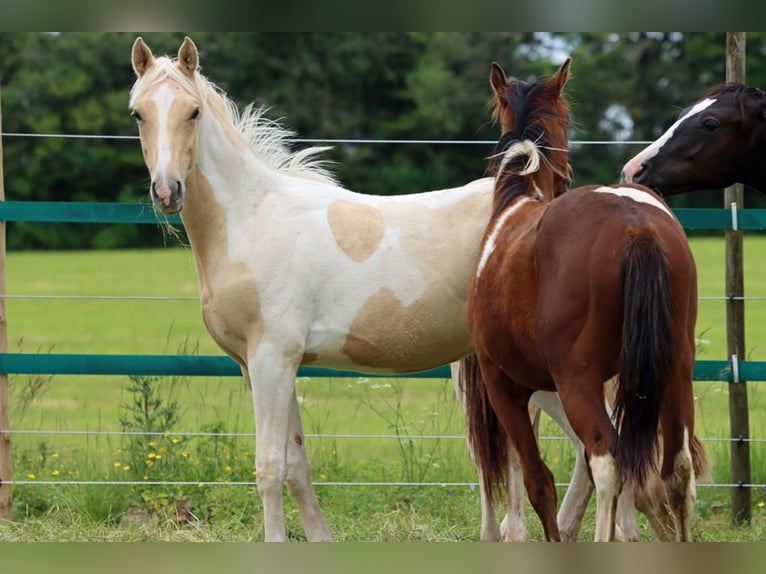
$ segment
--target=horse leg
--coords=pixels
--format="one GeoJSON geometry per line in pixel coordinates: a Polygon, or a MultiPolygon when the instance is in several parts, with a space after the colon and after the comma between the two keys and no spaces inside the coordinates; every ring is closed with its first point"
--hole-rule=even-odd
{"type": "Polygon", "coordinates": [[[665,408],[661,416],[663,436],[663,463],[661,475],[664,480],[669,503],[676,520],[677,530],[675,541],[691,541],[691,522],[696,494],[696,480],[694,472],[690,448],[690,425],[684,425],[670,408],[665,408]]]}
{"type": "Polygon", "coordinates": [[[538,391],[532,395],[532,401],[536,402],[562,429],[570,439],[575,450],[575,462],[573,474],[557,515],[557,521],[563,541],[576,541],[585,511],[593,491],[593,484],[589,476],[584,446],[582,442],[572,428],[564,412],[558,393],[538,391]]]}
{"type": "MultiPolygon", "coordinates": [[[[528,535],[526,526],[525,503],[525,489],[523,479],[523,472],[518,455],[512,445],[508,450],[509,465],[508,474],[507,502],[506,513],[500,526],[500,532],[503,540],[509,542],[520,542],[527,541],[528,535]]],[[[539,439],[539,432],[540,408],[530,400],[528,407],[529,415],[536,439],[539,439]]]]}
{"type": "Polygon", "coordinates": [[[635,513],[635,502],[633,489],[630,479],[623,486],[618,499],[616,513],[615,536],[615,540],[629,542],[640,541],[639,531],[635,513]]]}
{"type": "Polygon", "coordinates": [[[647,476],[647,480],[643,487],[639,488],[635,485],[633,488],[636,508],[646,516],[658,541],[675,541],[678,530],[675,518],[671,509],[664,482],[656,472],[652,470],[647,476]]]}
{"type": "Polygon", "coordinates": [[[256,483],[263,505],[265,534],[264,538],[266,542],[287,541],[282,494],[287,473],[288,432],[290,428],[290,416],[291,403],[294,399],[294,384],[297,361],[292,365],[286,365],[289,361],[275,346],[267,343],[261,343],[256,353],[248,362],[248,367],[253,395],[256,433],[256,483]]]}
{"type": "MultiPolygon", "coordinates": [[[[491,493],[487,492],[480,467],[476,463],[474,453],[468,440],[469,452],[472,460],[477,469],[480,498],[481,514],[480,541],[496,542],[501,540],[502,535],[496,519],[494,501],[491,493]]],[[[451,375],[457,398],[465,411],[465,401],[464,382],[465,373],[464,369],[472,367],[468,365],[469,357],[463,360],[450,363],[451,375]]],[[[526,540],[526,528],[524,524],[524,537],[521,541],[526,540]]],[[[477,368],[473,376],[481,376],[477,368]]],[[[474,367],[475,360],[471,359],[474,367]]]]}
{"type": "Polygon", "coordinates": [[[614,541],[617,502],[621,487],[615,456],[610,451],[614,442],[616,433],[608,415],[604,404],[602,383],[589,384],[593,379],[571,377],[562,385],[563,378],[556,379],[561,401],[570,424],[582,441],[589,456],[589,464],[596,492],[596,524],[595,541],[614,541]]]}
{"type": "MultiPolygon", "coordinates": [[[[519,460],[514,449],[510,448],[508,452],[509,461],[507,494],[508,498],[506,513],[499,528],[496,519],[494,501],[491,493],[487,492],[480,467],[476,463],[473,451],[469,442],[469,452],[478,472],[481,510],[481,521],[480,540],[493,542],[501,540],[522,542],[528,540],[526,524],[523,477],[519,460]]],[[[457,397],[465,410],[465,395],[463,389],[463,384],[465,373],[464,368],[475,368],[474,377],[482,376],[474,359],[469,366],[468,359],[451,363],[451,374],[457,397]]],[[[530,404],[530,417],[534,416],[532,411],[537,408],[530,404]]]]}
{"type": "Polygon", "coordinates": [[[560,536],[555,515],[557,502],[553,475],[541,458],[538,443],[529,416],[528,403],[531,394],[528,389],[518,386],[496,366],[488,361],[481,361],[481,370],[484,377],[490,402],[517,453],[523,473],[525,487],[532,506],[540,519],[547,540],[560,541],[560,536]]]}
{"type": "Polygon", "coordinates": [[[311,479],[311,466],[304,445],[304,438],[299,406],[294,390],[290,406],[290,416],[287,449],[287,473],[286,480],[290,493],[295,499],[302,517],[306,534],[309,541],[332,541],[332,536],[324,519],[316,497],[311,479]]]}

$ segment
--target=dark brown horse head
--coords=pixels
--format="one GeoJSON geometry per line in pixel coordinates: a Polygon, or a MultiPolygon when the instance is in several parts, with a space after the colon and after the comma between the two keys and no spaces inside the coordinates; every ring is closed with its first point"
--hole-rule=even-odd
{"type": "Polygon", "coordinates": [[[553,75],[546,79],[527,81],[507,77],[501,66],[493,61],[489,80],[494,93],[491,102],[493,109],[493,118],[501,124],[502,134],[488,168],[489,173],[497,177],[495,213],[526,188],[533,189],[549,200],[562,194],[569,188],[571,181],[571,168],[568,162],[568,143],[567,128],[570,123],[568,102],[564,96],[564,88],[568,80],[571,59],[567,59],[553,75]],[[511,147],[520,150],[511,164],[507,161],[511,147]],[[532,170],[524,163],[528,161],[535,166],[532,170]],[[532,148],[534,159],[526,152],[532,148]],[[523,182],[518,176],[524,176],[523,182]]]}
{"type": "Polygon", "coordinates": [[[761,90],[737,83],[716,85],[699,101],[682,111],[678,119],[664,134],[634,157],[623,167],[622,181],[644,184],[665,195],[669,195],[701,189],[721,188],[739,182],[756,188],[766,194],[766,94],[761,90]]]}
{"type": "MultiPolygon", "coordinates": [[[[491,66],[490,83],[494,93],[491,102],[493,109],[493,118],[501,123],[502,135],[495,153],[495,157],[501,157],[503,151],[515,142],[527,140],[534,142],[543,152],[545,164],[549,167],[553,182],[551,189],[554,197],[567,190],[571,182],[571,168],[568,162],[568,143],[567,128],[569,124],[569,105],[564,95],[564,88],[569,78],[571,58],[567,58],[557,71],[547,79],[539,79],[527,82],[513,77],[507,77],[501,66],[494,61],[491,66]]],[[[489,169],[490,173],[495,173],[499,165],[499,160],[492,163],[489,169]]]]}

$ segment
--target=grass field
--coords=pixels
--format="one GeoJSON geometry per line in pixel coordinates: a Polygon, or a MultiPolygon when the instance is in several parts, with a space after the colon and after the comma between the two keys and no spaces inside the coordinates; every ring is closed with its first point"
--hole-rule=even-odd
{"type": "MultiPolygon", "coordinates": [[[[368,378],[298,380],[306,433],[312,434],[307,441],[320,500],[336,538],[343,540],[475,540],[479,533],[478,493],[470,487],[414,486],[336,486],[337,482],[476,482],[463,438],[432,440],[410,438],[417,435],[463,435],[463,420],[449,381],[368,378]],[[346,434],[396,434],[392,440],[327,437],[346,434]]],[[[188,436],[199,431],[251,434],[253,428],[250,392],[239,378],[196,378],[132,381],[126,378],[73,376],[12,377],[12,428],[31,431],[120,431],[128,422],[145,430],[129,407],[140,395],[137,385],[157,400],[155,424],[165,415],[173,417],[171,435],[140,441],[114,435],[15,435],[14,440],[15,479],[33,483],[48,480],[124,480],[131,475],[154,480],[186,477],[193,481],[252,481],[253,437],[248,436],[225,439],[188,436]],[[156,456],[148,460],[137,449],[144,448],[156,456]]],[[[254,489],[244,486],[167,487],[89,486],[29,486],[15,488],[16,524],[0,530],[0,540],[92,539],[107,540],[165,539],[236,540],[261,539],[260,503],[254,489]],[[195,521],[179,523],[168,513],[181,501],[192,506],[195,521]]],[[[221,354],[204,330],[196,300],[169,300],[11,299],[7,302],[10,352],[161,354],[189,353],[221,354]]],[[[10,295],[133,296],[196,297],[197,285],[190,251],[178,247],[159,250],[106,252],[10,253],[7,262],[7,290],[10,295]]],[[[698,401],[697,435],[703,437],[715,464],[713,483],[728,483],[728,412],[727,385],[700,381],[694,385],[698,401]]],[[[729,493],[726,488],[700,487],[695,537],[704,540],[756,540],[764,534],[764,492],[754,489],[754,522],[749,529],[728,528],[729,493]]],[[[724,248],[721,236],[691,241],[699,271],[700,297],[724,296],[724,248]]],[[[699,359],[724,359],[726,333],[724,300],[701,300],[698,324],[699,359]]],[[[766,273],[762,272],[766,238],[745,238],[746,295],[766,298],[766,273]]],[[[766,301],[755,300],[746,302],[748,359],[766,360],[766,301]]],[[[572,460],[571,447],[562,440],[544,441],[545,456],[559,483],[568,481],[572,460]]],[[[762,440],[766,408],[762,396],[763,383],[749,383],[751,436],[762,440]]],[[[766,449],[756,442],[751,447],[754,483],[766,483],[766,449]]],[[[297,512],[288,499],[290,536],[300,540],[303,535],[297,512]]],[[[540,538],[538,518],[529,513],[530,536],[540,538]]],[[[559,436],[558,430],[544,419],[542,436],[559,436]]],[[[586,522],[581,537],[592,538],[592,525],[586,522]]]]}

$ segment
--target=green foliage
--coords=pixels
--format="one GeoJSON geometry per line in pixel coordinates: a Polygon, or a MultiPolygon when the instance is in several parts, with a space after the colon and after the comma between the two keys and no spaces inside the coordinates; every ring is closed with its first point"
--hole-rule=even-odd
{"type": "MultiPolygon", "coordinates": [[[[724,77],[725,33],[406,33],[207,33],[192,35],[201,52],[203,72],[241,106],[253,101],[271,107],[270,117],[280,118],[302,138],[334,138],[495,140],[499,133],[490,120],[488,74],[491,60],[500,62],[508,73],[524,79],[550,74],[565,55],[573,55],[573,76],[568,87],[576,126],[570,137],[583,140],[647,139],[657,137],[674,119],[681,108],[724,77]]],[[[3,126],[4,132],[137,135],[136,127],[125,109],[133,75],[129,59],[134,33],[1,33],[0,38],[3,126]]],[[[147,175],[137,140],[118,140],[5,137],[4,142],[6,193],[9,200],[95,201],[147,202],[147,175]]],[[[459,185],[483,175],[488,146],[463,146],[358,144],[340,146],[329,154],[345,187],[371,194],[409,193],[459,185]]],[[[143,247],[164,245],[165,237],[150,225],[11,224],[7,241],[10,249],[143,247]]],[[[638,149],[634,146],[577,146],[571,154],[577,184],[614,182],[622,163],[638,149]]],[[[748,33],[748,81],[756,86],[766,84],[766,66],[761,55],[765,33],[748,33]]],[[[156,54],[175,54],[183,35],[172,33],[148,33],[143,35],[156,54]]],[[[677,206],[697,203],[720,205],[720,194],[682,196],[677,206]]]]}

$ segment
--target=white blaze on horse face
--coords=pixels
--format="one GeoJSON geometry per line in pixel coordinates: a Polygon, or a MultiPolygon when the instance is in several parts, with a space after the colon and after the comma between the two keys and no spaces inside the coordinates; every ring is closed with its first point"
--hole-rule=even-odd
{"type": "Polygon", "coordinates": [[[653,195],[647,191],[631,187],[609,187],[603,186],[594,190],[594,192],[601,193],[607,193],[626,198],[655,207],[663,211],[672,218],[675,218],[671,211],[659,200],[653,195]]]}
{"type": "Polygon", "coordinates": [[[526,196],[507,208],[500,216],[495,223],[489,236],[484,244],[476,273],[476,278],[479,278],[488,260],[495,248],[498,235],[502,230],[508,218],[518,211],[524,204],[528,203],[531,199],[526,196]]]}
{"type": "Polygon", "coordinates": [[[158,113],[157,145],[155,173],[163,177],[166,175],[171,161],[172,155],[168,130],[168,118],[175,96],[173,92],[167,85],[162,85],[151,98],[157,107],[158,113]]]}
{"type": "Polygon", "coordinates": [[[685,114],[679,119],[655,141],[639,153],[626,163],[623,169],[623,177],[626,182],[632,182],[634,176],[640,172],[644,163],[659,153],[660,150],[673,135],[675,131],[684,121],[706,109],[716,101],[714,98],[707,98],[697,103],[685,114]]]}

